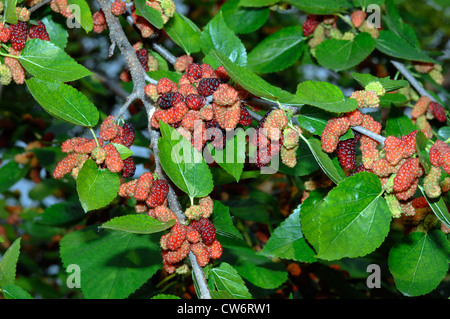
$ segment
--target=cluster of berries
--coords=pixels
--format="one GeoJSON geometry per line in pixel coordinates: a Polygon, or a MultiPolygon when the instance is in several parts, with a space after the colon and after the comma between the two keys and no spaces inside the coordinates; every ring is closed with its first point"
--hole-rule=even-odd
{"type": "Polygon", "coordinates": [[[353,92],[350,96],[350,98],[356,99],[358,104],[358,108],[378,108],[380,104],[380,97],[384,95],[386,91],[381,83],[377,81],[373,81],[366,85],[364,90],[357,90],[353,92]]]}
{"type": "Polygon", "coordinates": [[[170,274],[175,272],[180,273],[185,273],[187,268],[183,260],[187,257],[188,253],[192,251],[196,258],[199,266],[204,267],[212,261],[221,257],[223,249],[220,243],[216,238],[216,231],[212,222],[206,218],[192,221],[187,226],[177,222],[175,224],[168,233],[164,234],[161,238],[160,243],[162,251],[163,265],[164,269],[170,274]]]}
{"type": "Polygon", "coordinates": [[[421,96],[415,103],[411,111],[411,115],[412,121],[416,124],[418,128],[426,132],[431,139],[433,132],[431,125],[429,121],[434,120],[434,119],[441,123],[445,123],[447,121],[447,117],[446,112],[443,106],[436,102],[431,100],[428,96],[421,96]]]}
{"type": "Polygon", "coordinates": [[[444,77],[442,73],[442,66],[439,64],[437,64],[429,62],[413,61],[413,65],[415,70],[420,73],[428,74],[434,81],[440,85],[444,82],[444,77]]]}
{"type": "MultiPolygon", "coordinates": [[[[0,42],[5,43],[10,43],[8,50],[8,54],[18,56],[25,47],[26,42],[31,39],[38,39],[46,41],[50,41],[49,34],[47,33],[45,25],[40,21],[29,21],[29,14],[27,8],[16,8],[17,14],[18,12],[19,21],[15,24],[6,25],[0,22],[0,42]]],[[[25,70],[17,58],[10,57],[4,57],[4,64],[0,64],[0,84],[5,85],[9,85],[13,81],[17,84],[23,84],[25,80],[25,70]]]]}
{"type": "MultiPolygon", "coordinates": [[[[442,193],[443,188],[441,180],[442,170],[450,174],[450,147],[445,143],[439,140],[432,145],[429,152],[432,168],[426,173],[417,155],[416,144],[416,136],[419,130],[414,131],[401,137],[389,136],[384,140],[384,149],[379,149],[379,142],[365,135],[355,133],[355,137],[341,141],[338,139],[354,126],[358,125],[380,135],[381,130],[381,123],[377,122],[369,114],[362,114],[358,109],[339,117],[333,118],[328,121],[321,138],[322,148],[325,152],[330,153],[336,152],[340,165],[349,176],[361,171],[372,172],[378,176],[385,192],[384,196],[394,217],[398,218],[404,215],[410,218],[415,214],[413,201],[417,201],[414,197],[418,188],[420,179],[424,174],[423,187],[428,197],[433,198],[439,197],[442,193]],[[362,164],[357,166],[356,150],[358,146],[358,141],[362,157],[362,164]]],[[[427,133],[422,131],[427,137],[427,133]]]]}
{"type": "Polygon", "coordinates": [[[132,156],[122,160],[119,152],[114,144],[120,144],[126,147],[130,147],[133,143],[135,138],[135,132],[133,127],[130,123],[126,123],[122,126],[115,123],[113,116],[108,116],[102,123],[100,127],[99,138],[90,139],[83,137],[76,137],[68,139],[61,144],[61,150],[68,155],[59,162],[53,172],[53,177],[59,179],[70,173],[76,179],[78,174],[86,160],[91,159],[95,161],[100,167],[105,168],[114,173],[121,173],[124,178],[130,177],[134,175],[136,167],[132,156]]]}
{"type": "Polygon", "coordinates": [[[176,65],[178,72],[183,72],[178,83],[166,78],[162,78],[155,84],[148,84],[145,88],[145,92],[155,103],[156,109],[151,118],[151,127],[159,129],[159,120],[175,128],[180,134],[190,141],[197,150],[201,150],[210,141],[217,148],[223,147],[226,136],[226,131],[234,129],[238,125],[247,126],[251,124],[252,119],[247,109],[241,102],[245,93],[240,87],[228,84],[229,77],[223,66],[214,70],[209,64],[202,64],[192,63],[192,58],[184,56],[177,59],[176,65]]]}
{"type": "Polygon", "coordinates": [[[50,7],[52,11],[59,13],[64,17],[70,19],[74,17],[72,10],[69,7],[68,1],[66,0],[51,0],[50,3],[50,7]]]}
{"type": "Polygon", "coordinates": [[[138,178],[121,184],[119,192],[119,196],[126,198],[132,198],[136,200],[135,207],[135,212],[140,213],[148,212],[159,206],[167,205],[167,197],[169,190],[169,184],[164,180],[156,178],[156,175],[149,172],[145,172],[138,178]]]}
{"type": "MultiPolygon", "coordinates": [[[[157,71],[159,67],[159,63],[155,56],[151,53],[144,47],[143,43],[139,41],[133,45],[135,52],[139,62],[142,67],[146,72],[153,71],[157,71]]],[[[125,82],[129,82],[132,80],[130,71],[126,68],[121,72],[120,77],[121,81],[125,82]]]]}
{"type": "Polygon", "coordinates": [[[282,161],[288,167],[295,167],[297,163],[297,150],[299,146],[299,139],[302,132],[301,128],[298,126],[293,126],[289,125],[289,119],[284,109],[277,109],[269,112],[263,117],[256,128],[251,140],[256,147],[256,151],[254,155],[255,161],[257,167],[263,167],[268,165],[273,157],[279,153],[282,161]]]}
{"type": "Polygon", "coordinates": [[[187,223],[180,223],[176,215],[168,206],[168,202],[167,198],[169,190],[169,185],[166,181],[156,178],[156,175],[149,172],[145,172],[138,178],[122,184],[119,191],[119,196],[127,199],[132,198],[136,199],[135,209],[137,213],[145,213],[152,217],[164,223],[174,219],[175,223],[168,232],[161,236],[160,243],[162,251],[163,267],[169,273],[185,273],[188,269],[187,265],[183,262],[191,250],[195,256],[200,266],[204,267],[212,260],[220,258],[222,254],[222,247],[220,243],[216,238],[216,231],[212,222],[208,219],[211,215],[213,211],[213,201],[209,196],[199,199],[199,203],[191,206],[186,209],[185,214],[187,218],[187,223]]]}
{"type": "MultiPolygon", "coordinates": [[[[303,34],[306,37],[310,37],[308,44],[311,53],[314,57],[317,46],[327,39],[349,40],[353,40],[356,34],[354,30],[343,32],[337,28],[337,15],[323,15],[309,14],[302,26],[303,34]]],[[[367,14],[361,10],[356,10],[351,15],[351,21],[357,31],[362,32],[367,32],[374,38],[378,38],[379,34],[379,30],[373,26],[369,25],[366,20],[367,14]]]]}

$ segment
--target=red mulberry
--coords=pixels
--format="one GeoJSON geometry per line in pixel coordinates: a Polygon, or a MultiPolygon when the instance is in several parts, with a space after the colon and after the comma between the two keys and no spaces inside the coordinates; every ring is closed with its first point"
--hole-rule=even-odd
{"type": "Polygon", "coordinates": [[[148,196],[146,200],[146,204],[150,207],[155,207],[159,206],[163,204],[166,198],[169,191],[169,185],[166,181],[162,180],[155,180],[152,185],[149,192],[148,196]]]}
{"type": "Polygon", "coordinates": [[[322,134],[321,141],[322,148],[325,152],[330,153],[334,152],[339,142],[339,137],[347,132],[350,126],[350,122],[348,118],[344,117],[334,118],[329,120],[322,134]]]}

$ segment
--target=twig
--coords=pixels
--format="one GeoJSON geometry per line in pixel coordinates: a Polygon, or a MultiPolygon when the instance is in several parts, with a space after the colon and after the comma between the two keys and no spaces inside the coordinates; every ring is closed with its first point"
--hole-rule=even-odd
{"type": "Polygon", "coordinates": [[[202,268],[199,265],[195,256],[191,251],[189,254],[189,258],[191,262],[192,268],[192,269],[197,280],[200,291],[200,299],[211,299],[210,291],[209,290],[207,285],[201,283],[206,283],[206,278],[202,268]]]}
{"type": "Polygon", "coordinates": [[[398,70],[410,83],[416,90],[421,96],[428,96],[432,101],[436,102],[436,99],[426,90],[406,68],[405,65],[397,61],[391,61],[391,62],[398,70]]]}
{"type": "Polygon", "coordinates": [[[32,13],[41,7],[45,5],[51,1],[52,0],[43,0],[43,1],[39,3],[28,9],[28,12],[31,14],[32,13]]]}
{"type": "MultiPolygon", "coordinates": [[[[130,72],[134,87],[133,91],[119,111],[119,115],[127,105],[136,99],[141,99],[146,109],[148,120],[148,129],[150,136],[150,145],[154,154],[156,166],[155,171],[161,179],[165,179],[165,175],[161,167],[159,160],[159,156],[158,141],[160,137],[159,133],[151,127],[151,118],[155,109],[152,102],[145,94],[144,89],[146,85],[147,75],[137,58],[135,51],[128,40],[117,17],[111,13],[111,6],[109,0],[97,0],[101,8],[105,15],[106,20],[110,33],[111,42],[116,44],[125,60],[130,72]]],[[[189,256],[193,269],[195,275],[201,291],[201,298],[211,298],[203,270],[198,264],[194,254],[190,252],[189,256]]],[[[185,217],[180,204],[172,187],[170,185],[168,199],[169,208],[176,214],[180,222],[185,222],[185,217]]]]}
{"type": "Polygon", "coordinates": [[[174,65],[176,61],[177,58],[172,54],[165,48],[161,45],[157,43],[153,42],[152,44],[152,48],[157,52],[165,59],[171,64],[174,65]]]}
{"type": "Polygon", "coordinates": [[[378,142],[384,146],[384,142],[386,138],[365,128],[360,126],[353,126],[352,129],[360,133],[369,137],[378,142]]]}

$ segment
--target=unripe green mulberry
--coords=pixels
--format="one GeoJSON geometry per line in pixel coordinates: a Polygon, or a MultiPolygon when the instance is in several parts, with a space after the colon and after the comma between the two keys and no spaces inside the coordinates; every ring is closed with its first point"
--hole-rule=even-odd
{"type": "Polygon", "coordinates": [[[386,194],[385,197],[385,199],[392,214],[393,219],[394,218],[398,218],[401,216],[402,212],[402,208],[400,203],[396,196],[392,194],[386,194]]]}
{"type": "Polygon", "coordinates": [[[0,84],[3,85],[8,85],[10,84],[12,80],[12,76],[11,69],[7,66],[3,64],[1,64],[0,67],[0,84]]]}
{"type": "Polygon", "coordinates": [[[441,194],[441,188],[439,183],[441,178],[442,172],[440,167],[432,166],[429,173],[425,177],[423,183],[424,190],[427,196],[431,198],[436,198],[440,196],[441,194]]]}
{"type": "Polygon", "coordinates": [[[281,149],[281,157],[282,163],[291,168],[295,167],[297,163],[297,154],[298,144],[296,147],[288,149],[286,147],[282,146],[281,149]]]}
{"type": "Polygon", "coordinates": [[[188,207],[185,212],[185,216],[189,219],[193,220],[197,220],[203,217],[203,211],[201,206],[199,205],[193,205],[189,207],[188,207]]]}
{"type": "Polygon", "coordinates": [[[365,90],[368,91],[374,91],[376,92],[378,96],[383,96],[386,92],[385,88],[383,86],[379,81],[372,81],[365,86],[365,90]]]}

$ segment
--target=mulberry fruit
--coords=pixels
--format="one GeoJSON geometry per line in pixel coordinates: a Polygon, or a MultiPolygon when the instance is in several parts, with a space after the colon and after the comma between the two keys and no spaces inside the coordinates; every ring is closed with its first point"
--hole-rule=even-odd
{"type": "Polygon", "coordinates": [[[317,15],[311,14],[309,14],[304,22],[302,27],[303,31],[303,35],[306,37],[312,34],[317,26],[319,25],[321,21],[321,17],[317,15]]]}
{"type": "Polygon", "coordinates": [[[184,96],[181,94],[177,92],[167,92],[160,96],[157,101],[158,104],[161,109],[166,110],[172,107],[176,104],[182,102],[184,102],[184,96]]]}
{"type": "Polygon", "coordinates": [[[139,201],[145,201],[149,195],[150,189],[153,183],[153,174],[149,172],[144,172],[139,178],[137,182],[134,194],[134,198],[139,201]]]}
{"type": "Polygon", "coordinates": [[[200,79],[202,78],[202,71],[200,65],[196,64],[197,63],[193,63],[191,64],[190,64],[186,71],[186,75],[188,80],[192,83],[194,83],[200,79]]]}
{"type": "Polygon", "coordinates": [[[212,105],[214,112],[215,118],[220,127],[226,130],[230,130],[235,128],[238,124],[240,120],[241,109],[240,106],[240,99],[236,103],[231,106],[221,106],[214,103],[212,105]]]}
{"type": "Polygon", "coordinates": [[[358,107],[361,108],[375,108],[379,107],[380,100],[378,95],[377,92],[373,91],[363,90],[358,90],[360,91],[355,91],[351,94],[350,98],[356,99],[358,103],[358,107]]]}
{"type": "Polygon", "coordinates": [[[325,152],[330,153],[334,152],[339,142],[339,137],[347,132],[350,126],[350,122],[348,118],[344,117],[335,118],[331,119],[327,122],[326,126],[322,133],[321,142],[322,148],[325,152]]]}
{"type": "Polygon", "coordinates": [[[127,178],[131,177],[135,174],[136,168],[136,166],[133,158],[131,157],[129,157],[123,160],[123,162],[122,177],[127,178]]]}
{"type": "Polygon", "coordinates": [[[199,83],[197,89],[198,93],[201,95],[206,97],[209,96],[215,92],[221,83],[221,81],[217,78],[202,78],[199,83]]]}
{"type": "Polygon", "coordinates": [[[169,234],[170,234],[167,240],[167,249],[174,250],[178,250],[186,239],[186,235],[187,231],[186,230],[186,226],[183,225],[177,222],[171,229],[169,234]]]}
{"type": "Polygon", "coordinates": [[[365,20],[367,16],[366,12],[361,10],[357,10],[353,12],[352,12],[350,17],[353,25],[354,25],[355,28],[357,28],[361,27],[365,20]]]}
{"type": "Polygon", "coordinates": [[[193,62],[193,57],[189,55],[181,55],[183,56],[179,56],[175,61],[174,66],[175,71],[180,72],[184,72],[193,62]]]}
{"type": "Polygon", "coordinates": [[[252,119],[251,115],[246,108],[242,103],[240,107],[241,108],[239,124],[240,124],[243,126],[247,126],[251,125],[253,120],[252,119]]]}
{"type": "Polygon", "coordinates": [[[206,245],[211,245],[216,239],[216,230],[213,224],[209,219],[205,218],[200,218],[199,220],[195,220],[190,223],[191,227],[199,232],[202,239],[202,242],[206,245]]]}
{"type": "Polygon", "coordinates": [[[152,185],[149,192],[148,196],[146,199],[146,203],[148,206],[153,208],[162,205],[166,199],[169,191],[169,185],[166,181],[162,180],[155,180],[152,185]]]}
{"type": "Polygon", "coordinates": [[[200,110],[205,104],[206,103],[206,99],[202,96],[198,94],[188,94],[185,99],[186,104],[190,110],[200,110]]]}
{"type": "Polygon", "coordinates": [[[33,25],[29,28],[28,33],[29,38],[33,39],[35,38],[46,41],[50,41],[50,38],[45,26],[41,21],[36,21],[37,23],[37,25],[33,25]]]}
{"type": "Polygon", "coordinates": [[[442,172],[440,167],[432,166],[429,172],[425,177],[423,181],[423,187],[425,192],[428,197],[432,198],[436,198],[440,196],[442,191],[441,192],[441,187],[439,183],[441,178],[442,172]]]}
{"type": "Polygon", "coordinates": [[[226,106],[233,105],[238,99],[238,91],[228,84],[220,84],[217,89],[213,94],[213,99],[214,103],[215,103],[222,106],[226,106]]]}
{"type": "Polygon", "coordinates": [[[420,164],[418,158],[410,158],[403,163],[400,167],[395,177],[394,182],[394,186],[393,188],[394,192],[401,192],[405,191],[410,188],[414,181],[418,177],[420,170],[419,166],[420,164]]]}
{"type": "Polygon", "coordinates": [[[126,11],[126,4],[124,1],[120,0],[115,0],[111,5],[111,11],[114,15],[119,16],[125,13],[126,11]]]}
{"type": "Polygon", "coordinates": [[[436,102],[430,100],[429,109],[434,118],[438,121],[442,123],[446,122],[447,118],[445,110],[443,107],[443,106],[436,102]]]}
{"type": "Polygon", "coordinates": [[[429,97],[427,96],[421,96],[414,105],[411,111],[411,117],[414,119],[416,119],[423,115],[427,112],[429,105],[431,101],[429,97]]]}
{"type": "Polygon", "coordinates": [[[336,151],[337,156],[341,167],[346,170],[352,170],[356,168],[356,145],[359,139],[359,137],[354,137],[356,138],[353,138],[342,141],[339,142],[336,151]]]}
{"type": "Polygon", "coordinates": [[[104,148],[106,152],[106,157],[105,162],[106,166],[111,172],[116,173],[120,172],[123,168],[124,164],[119,152],[117,150],[115,146],[111,144],[107,144],[104,148]]]}
{"type": "Polygon", "coordinates": [[[26,22],[20,21],[16,24],[10,25],[9,28],[11,31],[11,39],[10,39],[13,50],[20,51],[24,49],[28,34],[28,23],[26,22]]]}
{"type": "Polygon", "coordinates": [[[209,263],[210,259],[210,254],[208,249],[204,243],[200,242],[195,244],[191,245],[191,250],[196,257],[198,263],[200,267],[204,267],[209,263]]]}

